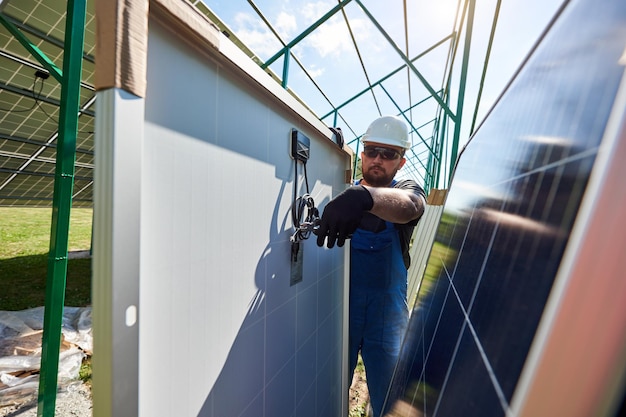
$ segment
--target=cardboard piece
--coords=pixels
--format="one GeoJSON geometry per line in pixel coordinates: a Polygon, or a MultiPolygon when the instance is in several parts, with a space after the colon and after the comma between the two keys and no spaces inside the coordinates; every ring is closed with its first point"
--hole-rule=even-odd
{"type": "Polygon", "coordinates": [[[169,21],[182,35],[201,39],[203,44],[215,49],[219,49],[219,29],[213,24],[192,5],[183,1],[175,0],[96,0],[96,57],[95,84],[96,90],[119,88],[141,97],[145,97],[146,85],[149,8],[151,16],[154,9],[159,18],[169,21]]]}
{"type": "Polygon", "coordinates": [[[444,205],[447,194],[447,190],[445,189],[431,189],[427,198],[427,204],[432,205],[439,206],[444,205]]]}
{"type": "Polygon", "coordinates": [[[148,0],[97,0],[96,5],[96,57],[95,82],[96,90],[100,90],[114,87],[123,89],[140,97],[144,97],[146,89],[147,35],[148,25],[148,0]]]}

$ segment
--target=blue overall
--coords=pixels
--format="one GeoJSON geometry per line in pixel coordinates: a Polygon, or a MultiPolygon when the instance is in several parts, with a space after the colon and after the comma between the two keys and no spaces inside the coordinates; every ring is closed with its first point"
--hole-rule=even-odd
{"type": "Polygon", "coordinates": [[[382,409],[398,356],[408,321],[407,292],[407,272],[403,259],[398,232],[392,223],[386,222],[386,228],[378,233],[357,228],[351,239],[351,256],[349,322],[349,358],[350,382],[357,362],[359,349],[364,363],[371,404],[376,417],[382,414],[382,409]]]}

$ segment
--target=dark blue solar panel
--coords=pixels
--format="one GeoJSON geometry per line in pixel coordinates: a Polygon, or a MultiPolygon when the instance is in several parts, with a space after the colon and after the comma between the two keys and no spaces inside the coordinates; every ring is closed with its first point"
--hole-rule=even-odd
{"type": "Polygon", "coordinates": [[[506,415],[569,238],[624,71],[626,36],[626,0],[575,0],[568,3],[460,156],[433,248],[411,317],[401,356],[389,394],[390,416],[463,416],[500,417],[506,415]]]}

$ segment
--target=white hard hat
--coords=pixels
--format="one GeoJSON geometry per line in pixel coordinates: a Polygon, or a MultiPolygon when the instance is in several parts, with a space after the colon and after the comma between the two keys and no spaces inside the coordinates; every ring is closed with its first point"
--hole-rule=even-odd
{"type": "Polygon", "coordinates": [[[398,117],[394,116],[382,116],[371,123],[362,138],[362,143],[373,142],[400,147],[406,149],[411,149],[411,142],[408,137],[408,129],[406,123],[398,117]]]}

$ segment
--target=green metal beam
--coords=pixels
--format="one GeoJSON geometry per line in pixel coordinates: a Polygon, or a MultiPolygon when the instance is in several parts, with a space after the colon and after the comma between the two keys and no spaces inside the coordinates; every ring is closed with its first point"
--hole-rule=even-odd
{"type": "MultiPolygon", "coordinates": [[[[308,77],[310,81],[317,89],[320,93],[332,107],[332,103],[316,82],[314,78],[311,76],[297,56],[292,54],[290,49],[285,55],[285,60],[294,60],[302,70],[304,74],[308,77]]],[[[249,5],[250,5],[280,43],[286,48],[287,46],[279,34],[269,21],[252,0],[248,0],[249,5]]],[[[283,80],[281,81],[281,85],[284,89],[288,89],[287,77],[289,70],[288,64],[283,66],[283,80]]],[[[212,20],[219,20],[214,14],[212,20]]],[[[238,45],[243,49],[246,47],[242,45],[238,45]]],[[[256,58],[256,62],[258,62],[259,58],[256,58]]],[[[305,103],[301,103],[307,107],[305,103]]]]}
{"type": "Polygon", "coordinates": [[[495,36],[496,29],[501,5],[501,0],[497,0],[496,6],[492,23],[488,45],[484,62],[483,69],[479,86],[479,89],[474,108],[474,113],[469,133],[470,137],[474,132],[476,121],[485,82],[488,65],[495,36]]]}
{"type": "MultiPolygon", "coordinates": [[[[5,15],[4,17],[10,22],[12,23],[23,32],[27,33],[37,38],[39,38],[61,49],[64,49],[64,44],[62,40],[56,38],[18,20],[11,17],[12,16],[5,15]]],[[[82,58],[92,63],[95,63],[95,58],[92,54],[84,53],[82,58]]]]}
{"type": "Polygon", "coordinates": [[[386,38],[389,43],[400,56],[406,64],[421,81],[423,85],[448,115],[452,120],[456,121],[456,117],[442,99],[438,96],[433,88],[417,69],[400,48],[396,44],[391,37],[382,27],[360,0],[355,0],[359,5],[370,20],[377,28],[382,35],[386,38]]]}
{"type": "Polygon", "coordinates": [[[25,48],[30,54],[38,60],[41,64],[59,83],[63,83],[63,78],[61,70],[34,44],[12,23],[0,12],[0,21],[7,29],[25,48]]]}
{"type": "Polygon", "coordinates": [[[265,69],[273,63],[282,56],[287,56],[290,50],[312,32],[331,17],[342,8],[353,0],[344,0],[339,2],[339,3],[323,16],[314,23],[308,28],[295,38],[279,51],[272,57],[267,60],[261,67],[265,69]]]}
{"type": "Polygon", "coordinates": [[[59,122],[59,135],[57,149],[51,232],[46,291],[40,380],[39,385],[37,416],[54,417],[55,408],[62,322],[66,282],[69,226],[73,187],[80,92],[80,84],[82,73],[82,59],[84,48],[84,33],[86,17],[86,0],[68,0],[65,31],[65,43],[63,63],[63,75],[61,79],[61,102],[59,122]]]}
{"type": "MultiPolygon", "coordinates": [[[[369,86],[353,96],[349,99],[341,104],[337,106],[331,111],[319,118],[323,120],[331,114],[335,113],[339,110],[352,102],[362,95],[368,92],[403,69],[407,68],[406,64],[397,68],[369,86]]],[[[413,62],[422,57],[451,38],[453,35],[449,35],[441,40],[437,43],[426,50],[419,54],[410,61],[413,62]]]]}
{"type": "MultiPolygon", "coordinates": [[[[0,90],[4,90],[15,94],[20,96],[24,96],[24,89],[22,88],[10,85],[0,82],[0,90]]],[[[40,102],[42,102],[59,107],[60,107],[60,101],[53,98],[41,95],[36,99],[40,102]]],[[[91,110],[84,108],[80,112],[88,116],[95,117],[95,112],[91,110]]]]}
{"type": "Polygon", "coordinates": [[[396,108],[400,113],[400,114],[410,126],[412,132],[415,132],[421,141],[427,148],[432,154],[433,151],[429,145],[424,139],[417,129],[414,126],[411,120],[407,117],[405,112],[401,110],[401,109],[390,93],[386,90],[382,84],[380,86],[386,94],[389,100],[393,103],[396,108]]]}
{"type": "Polygon", "coordinates": [[[457,120],[455,120],[455,125],[452,148],[450,158],[449,182],[451,180],[455,165],[458,153],[458,148],[460,136],[463,109],[469,62],[471,41],[473,29],[473,24],[475,8],[475,0],[468,0],[468,11],[466,31],[463,60],[461,71],[461,75],[458,98],[457,105],[457,120]]]}

